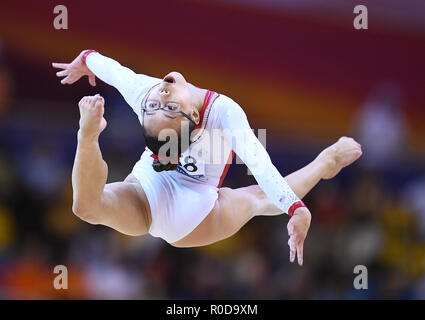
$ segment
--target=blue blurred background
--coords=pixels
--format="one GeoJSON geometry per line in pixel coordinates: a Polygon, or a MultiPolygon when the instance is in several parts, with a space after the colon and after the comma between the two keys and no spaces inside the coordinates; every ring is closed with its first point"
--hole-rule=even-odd
{"type": "MultiPolygon", "coordinates": [[[[0,299],[80,298],[85,299],[229,298],[252,299],[425,299],[425,294],[425,81],[425,3],[421,0],[352,1],[324,0],[242,0],[74,1],[3,0],[0,4],[0,299]],[[108,127],[101,137],[101,148],[109,169],[108,182],[124,180],[145,148],[138,119],[116,90],[100,82],[92,89],[85,79],[71,86],[61,86],[51,62],[69,62],[85,49],[95,49],[140,73],[161,77],[173,70],[181,72],[189,82],[230,96],[244,108],[253,128],[267,128],[267,148],[276,166],[285,175],[307,164],[325,147],[344,135],[353,136],[363,145],[363,157],[333,180],[321,182],[305,199],[313,215],[312,225],[305,246],[305,264],[302,268],[289,264],[286,228],[287,216],[255,218],[232,238],[210,246],[191,249],[176,249],[157,238],[125,236],[105,227],[86,224],[72,214],[71,170],[75,153],[79,117],[77,103],[83,95],[99,93],[105,97],[108,127]],[[353,8],[358,4],[366,4],[369,14],[369,30],[355,30],[353,8]],[[353,287],[355,265],[366,265],[369,272],[369,289],[357,291],[353,287]],[[69,290],[54,290],[54,265],[66,265],[69,273],[69,290]],[[53,9],[57,4],[68,6],[69,30],[55,30],[53,9]]],[[[223,186],[238,187],[256,183],[243,165],[232,165],[223,186]]]]}

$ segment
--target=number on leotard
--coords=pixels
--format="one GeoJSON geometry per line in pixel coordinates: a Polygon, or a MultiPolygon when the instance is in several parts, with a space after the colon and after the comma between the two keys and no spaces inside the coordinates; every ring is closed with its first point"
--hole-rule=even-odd
{"type": "Polygon", "coordinates": [[[194,172],[198,170],[197,166],[195,165],[197,161],[196,160],[196,159],[190,156],[186,156],[184,159],[185,165],[183,167],[189,172],[194,172]],[[191,160],[190,162],[188,161],[191,160]]]}

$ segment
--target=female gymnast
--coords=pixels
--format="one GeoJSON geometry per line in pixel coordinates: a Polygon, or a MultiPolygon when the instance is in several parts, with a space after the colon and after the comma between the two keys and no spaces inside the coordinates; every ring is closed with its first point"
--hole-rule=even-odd
{"type": "Polygon", "coordinates": [[[320,180],[332,178],[344,167],[352,163],[362,155],[361,146],[351,138],[343,137],[322,152],[307,166],[283,178],[273,164],[267,152],[252,131],[244,111],[235,101],[225,95],[192,85],[179,72],[171,72],[162,79],[135,73],[117,62],[93,50],[84,50],[70,63],[52,63],[53,67],[61,69],[57,74],[63,84],[71,84],[86,76],[92,86],[96,86],[95,77],[117,88],[139,118],[146,144],[146,148],[130,174],[121,182],[107,183],[108,167],[102,156],[97,138],[107,125],[104,116],[104,99],[99,95],[82,98],[79,103],[80,115],[77,150],[72,173],[73,199],[73,213],[88,223],[105,225],[125,234],[134,236],[148,233],[155,237],[159,237],[176,247],[190,247],[208,245],[233,235],[254,216],[289,214],[288,230],[289,260],[293,263],[297,254],[298,265],[303,265],[303,245],[310,225],[311,213],[301,200],[320,180]],[[242,159],[259,184],[237,189],[224,188],[220,186],[235,153],[242,159]]]}

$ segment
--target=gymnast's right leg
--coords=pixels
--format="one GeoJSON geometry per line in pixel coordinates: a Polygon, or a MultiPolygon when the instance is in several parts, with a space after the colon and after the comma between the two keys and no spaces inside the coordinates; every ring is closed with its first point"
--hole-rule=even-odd
{"type": "Polygon", "coordinates": [[[72,174],[73,200],[72,212],[85,221],[92,224],[102,224],[128,235],[142,235],[148,232],[151,222],[150,210],[146,196],[141,186],[133,175],[129,175],[124,181],[106,184],[108,171],[108,167],[102,156],[98,140],[100,134],[106,126],[106,121],[103,117],[104,111],[104,100],[101,96],[97,95],[92,97],[83,97],[79,103],[80,115],[80,128],[78,132],[78,144],[72,174]]]}

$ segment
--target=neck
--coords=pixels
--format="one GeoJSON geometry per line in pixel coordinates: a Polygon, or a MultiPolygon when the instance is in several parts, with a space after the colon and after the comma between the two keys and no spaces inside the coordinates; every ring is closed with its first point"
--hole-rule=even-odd
{"type": "Polygon", "coordinates": [[[195,106],[199,112],[201,112],[205,98],[207,91],[206,89],[203,89],[195,86],[189,83],[189,87],[192,95],[192,100],[195,106]]]}

